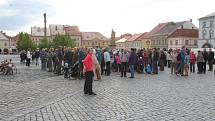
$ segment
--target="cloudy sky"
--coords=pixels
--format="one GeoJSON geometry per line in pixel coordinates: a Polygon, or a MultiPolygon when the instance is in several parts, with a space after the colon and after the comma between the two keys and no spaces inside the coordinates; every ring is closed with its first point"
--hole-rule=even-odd
{"type": "Polygon", "coordinates": [[[116,32],[118,36],[124,33],[140,33],[144,32],[149,31],[155,26],[159,23],[171,21],[182,21],[192,19],[195,25],[198,26],[198,18],[205,16],[208,14],[215,12],[215,0],[0,0],[0,30],[6,31],[8,34],[12,35],[16,34],[21,31],[25,31],[30,33],[30,26],[43,26],[43,13],[46,12],[47,14],[47,20],[48,24],[60,24],[75,25],[79,26],[81,31],[96,31],[100,32],[106,36],[110,37],[112,27],[116,32]]]}

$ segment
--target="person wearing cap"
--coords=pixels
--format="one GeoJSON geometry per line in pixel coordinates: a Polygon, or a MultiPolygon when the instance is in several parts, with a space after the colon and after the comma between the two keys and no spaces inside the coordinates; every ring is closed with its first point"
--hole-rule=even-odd
{"type": "Polygon", "coordinates": [[[94,76],[93,67],[93,60],[92,56],[93,52],[93,49],[89,49],[88,52],[88,53],[85,59],[82,61],[84,66],[85,78],[84,90],[84,94],[95,95],[96,95],[92,90],[93,76],[94,76]]]}

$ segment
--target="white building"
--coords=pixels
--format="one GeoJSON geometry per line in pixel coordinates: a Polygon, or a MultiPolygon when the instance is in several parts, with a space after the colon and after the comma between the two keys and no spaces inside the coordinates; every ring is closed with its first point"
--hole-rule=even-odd
{"type": "Polygon", "coordinates": [[[116,44],[116,48],[119,49],[125,49],[126,47],[126,43],[127,39],[126,38],[122,38],[120,39],[115,42],[116,44]]]}
{"type": "Polygon", "coordinates": [[[56,35],[58,34],[63,35],[65,34],[64,27],[64,25],[51,24],[49,25],[50,31],[51,36],[56,35]]]}
{"type": "Polygon", "coordinates": [[[201,48],[215,48],[215,33],[214,35],[215,27],[215,12],[199,19],[199,34],[198,47],[201,48]]]}
{"type": "MultiPolygon", "coordinates": [[[[39,44],[40,40],[44,38],[45,36],[45,31],[44,33],[45,29],[44,27],[39,27],[33,26],[35,27],[31,27],[31,35],[33,42],[36,42],[34,43],[39,44]]],[[[51,29],[47,28],[46,29],[47,38],[50,39],[50,30],[51,29]]]]}

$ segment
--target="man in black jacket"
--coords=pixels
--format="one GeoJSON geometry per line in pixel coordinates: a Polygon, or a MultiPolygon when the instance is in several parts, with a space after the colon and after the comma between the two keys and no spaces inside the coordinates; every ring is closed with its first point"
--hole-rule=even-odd
{"type": "Polygon", "coordinates": [[[158,63],[159,57],[159,53],[156,48],[154,48],[151,55],[152,61],[152,66],[153,74],[158,74],[158,63]]]}
{"type": "Polygon", "coordinates": [[[207,71],[213,71],[213,67],[214,55],[214,51],[213,53],[211,49],[209,49],[208,58],[209,70],[207,71]]]}
{"type": "Polygon", "coordinates": [[[206,67],[208,59],[208,54],[205,48],[203,51],[203,56],[204,60],[203,65],[203,72],[205,75],[206,71],[206,67]]]}

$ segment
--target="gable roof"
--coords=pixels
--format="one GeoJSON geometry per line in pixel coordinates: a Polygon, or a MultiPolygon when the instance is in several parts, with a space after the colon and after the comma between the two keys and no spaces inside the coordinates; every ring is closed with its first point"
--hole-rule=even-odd
{"type": "Polygon", "coordinates": [[[177,23],[172,22],[168,22],[168,24],[167,24],[159,31],[154,34],[155,35],[168,35],[175,31],[175,30],[181,26],[188,21],[183,21],[181,22],[175,22],[177,23]]]}
{"type": "Polygon", "coordinates": [[[131,42],[136,40],[144,33],[137,33],[139,34],[135,34],[130,38],[126,40],[129,42],[131,42]]]}
{"type": "Polygon", "coordinates": [[[198,38],[198,30],[196,29],[177,29],[176,31],[172,33],[169,37],[187,37],[198,38]]]}
{"type": "Polygon", "coordinates": [[[82,32],[82,36],[83,40],[92,40],[98,38],[96,39],[104,40],[108,40],[105,36],[98,32],[82,32]]]}
{"type": "Polygon", "coordinates": [[[148,36],[151,36],[159,31],[169,23],[170,22],[166,22],[164,23],[160,23],[155,27],[148,33],[148,36]]]}
{"type": "Polygon", "coordinates": [[[9,40],[9,35],[8,37],[5,33],[1,32],[0,33],[0,40],[9,40]]]}
{"type": "Polygon", "coordinates": [[[211,17],[215,16],[215,12],[212,13],[207,15],[201,18],[198,19],[201,19],[211,17]]]}
{"type": "Polygon", "coordinates": [[[150,33],[148,32],[146,32],[142,34],[139,39],[146,39],[150,38],[150,33]]]}
{"type": "Polygon", "coordinates": [[[64,29],[65,33],[70,35],[77,36],[81,36],[81,33],[78,27],[79,26],[64,26],[64,29]]]}

